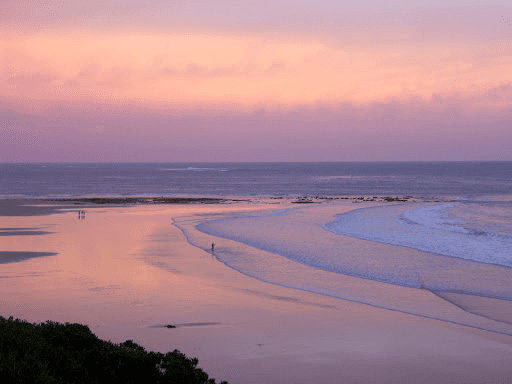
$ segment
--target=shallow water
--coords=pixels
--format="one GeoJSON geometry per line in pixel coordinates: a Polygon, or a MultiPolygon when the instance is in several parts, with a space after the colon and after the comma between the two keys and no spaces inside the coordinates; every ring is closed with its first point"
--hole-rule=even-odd
{"type": "Polygon", "coordinates": [[[356,210],[345,214],[337,215],[335,221],[325,224],[324,228],[335,233],[362,239],[412,248],[439,255],[483,263],[512,267],[512,201],[505,201],[488,203],[480,201],[462,201],[464,202],[441,204],[411,204],[384,206],[356,210]]]}
{"type": "MultiPolygon", "coordinates": [[[[485,312],[485,298],[500,299],[494,302],[508,312],[512,297],[512,269],[504,266],[479,263],[465,259],[430,253],[408,247],[357,239],[328,231],[324,228],[337,212],[340,217],[359,218],[356,227],[364,236],[373,236],[379,228],[389,237],[395,235],[399,240],[404,234],[404,230],[391,227],[386,221],[396,220],[403,212],[433,208],[433,204],[415,203],[398,205],[376,206],[353,210],[353,205],[330,205],[293,209],[270,215],[209,220],[205,217],[192,224],[177,223],[186,233],[190,242],[198,246],[206,247],[209,241],[201,237],[208,235],[226,239],[216,246],[215,254],[218,259],[240,272],[266,282],[362,303],[374,306],[507,333],[511,332],[512,316],[498,318],[489,311],[485,312]],[[471,311],[467,305],[457,305],[460,300],[467,301],[471,298],[482,298],[471,311]],[[407,287],[407,298],[403,298],[403,287],[407,287]],[[443,300],[450,305],[444,307],[437,299],[443,300]],[[449,301],[446,294],[451,294],[449,301]]],[[[405,236],[406,241],[410,241],[411,236],[405,236]]]]}

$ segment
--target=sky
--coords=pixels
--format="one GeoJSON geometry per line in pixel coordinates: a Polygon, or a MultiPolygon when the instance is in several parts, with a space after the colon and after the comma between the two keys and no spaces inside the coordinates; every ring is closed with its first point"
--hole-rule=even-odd
{"type": "Polygon", "coordinates": [[[0,5],[0,162],[231,161],[489,161],[512,160],[512,7],[509,1],[487,0],[361,0],[357,1],[309,0],[236,1],[232,0],[1,0],[0,5]]]}

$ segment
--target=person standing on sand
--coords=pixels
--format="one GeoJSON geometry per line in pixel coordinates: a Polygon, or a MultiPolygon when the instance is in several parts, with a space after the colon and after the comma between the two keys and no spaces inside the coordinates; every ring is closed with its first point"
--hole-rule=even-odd
{"type": "Polygon", "coordinates": [[[214,248],[215,244],[213,242],[211,246],[211,251],[214,252],[214,248]]]}

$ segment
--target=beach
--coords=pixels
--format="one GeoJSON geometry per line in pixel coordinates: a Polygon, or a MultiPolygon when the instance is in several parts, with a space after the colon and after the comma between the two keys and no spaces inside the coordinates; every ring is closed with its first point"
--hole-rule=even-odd
{"type": "MultiPolygon", "coordinates": [[[[463,309],[425,289],[400,286],[338,274],[314,268],[258,248],[198,231],[195,226],[212,220],[257,217],[278,218],[266,223],[261,231],[238,224],[240,230],[267,237],[297,238],[305,244],[314,244],[322,227],[337,214],[383,202],[324,201],[313,204],[297,204],[298,199],[235,199],[218,202],[201,202],[170,204],[95,204],[83,201],[42,201],[3,200],[1,207],[0,283],[2,316],[12,316],[36,322],[49,320],[85,324],[101,338],[115,342],[133,340],[148,349],[164,352],[176,349],[199,359],[199,366],[213,377],[233,383],[338,383],[342,382],[419,383],[449,382],[466,383],[508,382],[511,378],[512,327],[503,300],[484,298],[484,304],[477,304],[475,297],[466,297],[469,305],[485,308],[485,316],[463,309]],[[253,276],[245,263],[237,271],[225,256],[233,254],[235,247],[239,255],[249,256],[259,275],[253,276]],[[286,209],[284,216],[274,213],[286,209]],[[490,316],[493,311],[504,317],[490,316]],[[319,282],[326,282],[330,284],[323,288],[319,282]],[[305,289],[305,282],[315,287],[305,289]]],[[[401,257],[422,258],[417,252],[400,247],[339,236],[342,246],[364,255],[379,252],[379,258],[401,257]]]]}
{"type": "Polygon", "coordinates": [[[0,384],[48,383],[241,384],[512,384],[512,1],[419,1],[401,0],[347,1],[275,0],[255,3],[242,0],[180,1],[152,0],[32,1],[0,0],[0,384]]]}

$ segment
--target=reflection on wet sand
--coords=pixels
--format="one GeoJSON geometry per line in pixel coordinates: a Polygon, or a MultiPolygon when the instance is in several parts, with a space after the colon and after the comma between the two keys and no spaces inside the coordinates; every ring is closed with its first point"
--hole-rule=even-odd
{"type": "Polygon", "coordinates": [[[0,236],[22,236],[39,235],[43,235],[52,233],[53,232],[44,231],[39,228],[0,228],[0,236]]]}
{"type": "Polygon", "coordinates": [[[58,253],[44,252],[34,252],[12,251],[0,251],[0,264],[16,263],[19,262],[34,258],[50,256],[54,256],[58,253]]]}
{"type": "MultiPolygon", "coordinates": [[[[247,203],[235,205],[142,205],[130,207],[87,207],[87,220],[77,220],[76,207],[54,210],[54,214],[1,217],[3,228],[51,228],[52,233],[41,236],[6,236],[2,238],[0,252],[52,252],[53,257],[37,257],[0,265],[0,281],[2,315],[19,317],[35,322],[50,320],[85,323],[101,338],[118,342],[130,339],[151,350],[168,351],[177,348],[188,355],[198,357],[201,367],[214,377],[226,378],[230,383],[260,383],[419,382],[491,382],[510,378],[510,364],[503,356],[511,356],[512,337],[388,310],[317,294],[265,283],[228,268],[211,255],[211,244],[215,243],[215,256],[226,250],[228,240],[204,237],[199,248],[188,243],[182,231],[173,225],[173,219],[192,225],[200,219],[271,211],[268,205],[247,203]]],[[[371,293],[386,299],[432,304],[437,310],[466,312],[427,291],[403,288],[383,289],[381,285],[371,293]]],[[[300,278],[318,282],[322,276],[296,270],[297,266],[288,265],[288,270],[279,270],[284,264],[276,260],[276,273],[298,272],[300,278]]],[[[348,279],[338,285],[348,292],[370,293],[367,286],[348,279]]],[[[240,245],[240,254],[254,256],[256,260],[268,260],[270,256],[240,245]]]]}
{"type": "Polygon", "coordinates": [[[266,282],[321,294],[372,306],[505,334],[512,335],[512,328],[504,323],[512,324],[512,316],[504,321],[510,311],[503,311],[495,308],[505,308],[511,303],[512,291],[507,283],[512,277],[511,268],[485,264],[431,254],[412,249],[356,239],[331,233],[322,228],[323,224],[332,220],[333,214],[350,210],[346,205],[330,205],[326,206],[283,211],[277,214],[243,217],[212,217],[178,218],[174,221],[184,232],[191,243],[203,249],[213,238],[212,233],[223,237],[222,247],[217,253],[217,257],[227,265],[242,273],[266,282]],[[418,287],[402,285],[406,275],[419,281],[418,287]],[[385,283],[387,275],[398,281],[393,284],[385,283]],[[439,292],[452,293],[449,301],[439,292]],[[315,269],[310,266],[309,259],[316,261],[315,269]],[[501,313],[499,320],[494,313],[501,313]],[[456,305],[460,299],[463,303],[456,305]]]}

